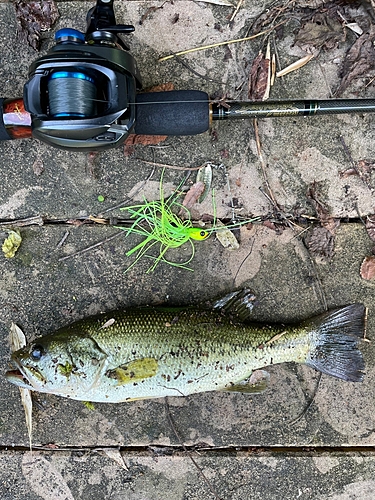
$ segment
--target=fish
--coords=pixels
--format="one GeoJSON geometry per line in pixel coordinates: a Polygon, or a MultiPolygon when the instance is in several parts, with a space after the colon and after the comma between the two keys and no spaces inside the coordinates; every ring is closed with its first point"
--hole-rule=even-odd
{"type": "Polygon", "coordinates": [[[34,340],[10,355],[12,368],[5,373],[6,380],[20,387],[82,401],[117,403],[171,396],[186,396],[207,391],[260,392],[267,387],[268,377],[261,377],[253,384],[251,377],[253,373],[270,365],[290,362],[303,363],[321,372],[346,381],[361,382],[364,378],[364,360],[358,344],[365,335],[365,307],[358,303],[334,309],[297,324],[285,325],[270,325],[251,322],[251,318],[255,297],[249,289],[229,293],[210,308],[150,306],[128,308],[121,311],[106,313],[80,320],[34,340]]]}

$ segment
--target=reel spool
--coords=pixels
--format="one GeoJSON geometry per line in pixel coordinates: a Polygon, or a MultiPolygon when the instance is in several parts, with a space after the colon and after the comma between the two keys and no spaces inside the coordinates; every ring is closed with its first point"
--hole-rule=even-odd
{"type": "Polygon", "coordinates": [[[81,71],[59,71],[52,72],[48,80],[49,108],[49,114],[54,118],[88,118],[96,115],[96,108],[97,90],[94,79],[87,74],[81,71]]]}

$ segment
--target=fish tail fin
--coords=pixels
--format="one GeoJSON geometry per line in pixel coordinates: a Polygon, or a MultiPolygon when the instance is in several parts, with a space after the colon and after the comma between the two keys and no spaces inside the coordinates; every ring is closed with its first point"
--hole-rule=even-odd
{"type": "Polygon", "coordinates": [[[332,310],[304,323],[304,326],[310,328],[310,337],[312,346],[306,360],[306,364],[316,369],[321,372],[347,381],[358,382],[363,381],[365,365],[362,354],[358,348],[358,341],[365,336],[366,320],[366,308],[361,304],[356,303],[345,307],[332,310]]]}

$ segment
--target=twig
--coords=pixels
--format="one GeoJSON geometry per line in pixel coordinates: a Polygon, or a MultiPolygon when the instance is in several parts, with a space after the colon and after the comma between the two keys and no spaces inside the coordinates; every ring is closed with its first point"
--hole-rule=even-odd
{"type": "Polygon", "coordinates": [[[237,6],[236,7],[231,17],[230,16],[229,24],[233,22],[241,7],[244,1],[245,0],[238,0],[237,6]]]}
{"type": "Polygon", "coordinates": [[[60,248],[64,243],[69,235],[70,234],[69,231],[66,231],[63,236],[59,243],[57,245],[55,249],[56,250],[60,248]]]}
{"type": "Polygon", "coordinates": [[[16,227],[24,227],[32,225],[37,225],[41,226],[44,225],[45,219],[41,216],[32,216],[34,217],[30,217],[22,219],[17,219],[5,221],[0,221],[0,227],[4,227],[2,226],[9,227],[9,226],[16,227]]]}
{"type": "Polygon", "coordinates": [[[263,155],[261,149],[261,144],[259,134],[258,124],[258,120],[255,118],[253,121],[254,126],[254,130],[256,142],[258,156],[260,161],[263,175],[263,179],[268,191],[271,201],[272,199],[272,203],[279,211],[280,209],[271,189],[268,180],[266,172],[266,163],[263,157],[263,155]]]}
{"type": "Polygon", "coordinates": [[[152,177],[155,172],[155,165],[152,161],[151,163],[153,167],[149,175],[132,195],[131,197],[128,196],[127,198],[118,204],[109,208],[102,212],[100,213],[103,214],[116,209],[120,207],[121,207],[132,199],[137,193],[141,191],[146,184],[152,177]]]}
{"type": "Polygon", "coordinates": [[[297,418],[290,422],[289,423],[288,425],[295,425],[301,418],[305,416],[311,407],[315,399],[322,377],[322,373],[319,373],[318,378],[318,380],[312,396],[308,404],[297,418]]]}
{"type": "Polygon", "coordinates": [[[150,161],[144,160],[140,158],[136,158],[137,160],[142,162],[146,164],[153,165],[154,167],[167,168],[176,170],[189,171],[194,171],[199,170],[205,165],[201,165],[197,167],[182,167],[165,164],[152,162],[150,161]]]}
{"type": "Polygon", "coordinates": [[[214,44],[210,44],[205,46],[197,47],[189,49],[175,53],[159,58],[158,61],[161,62],[168,60],[177,56],[183,55],[194,52],[199,51],[205,50],[225,45],[247,41],[254,39],[270,32],[280,25],[286,23],[284,21],[273,27],[258,33],[254,35],[238,39],[228,40],[230,41],[219,42],[214,44]]]}
{"type": "Polygon", "coordinates": [[[239,273],[242,267],[250,256],[251,256],[255,241],[255,237],[254,237],[252,242],[250,250],[246,256],[242,261],[236,272],[236,273],[233,279],[233,286],[235,286],[236,280],[239,273]]]}
{"type": "Polygon", "coordinates": [[[176,56],[176,60],[183,66],[198,77],[211,82],[217,83],[221,85],[227,86],[228,84],[224,82],[211,78],[205,75],[200,74],[198,71],[194,70],[191,66],[178,56],[176,56]]]}
{"type": "Polygon", "coordinates": [[[70,258],[72,258],[92,250],[93,249],[98,247],[105,243],[106,243],[114,239],[119,236],[125,234],[121,231],[97,243],[86,248],[58,259],[58,261],[64,261],[70,258]]]}
{"type": "Polygon", "coordinates": [[[218,494],[206,477],[203,472],[201,468],[196,461],[183,442],[176,428],[173,418],[171,414],[167,396],[165,399],[165,407],[167,416],[171,427],[176,437],[183,449],[194,465],[212,493],[217,500],[223,500],[218,494]]]}

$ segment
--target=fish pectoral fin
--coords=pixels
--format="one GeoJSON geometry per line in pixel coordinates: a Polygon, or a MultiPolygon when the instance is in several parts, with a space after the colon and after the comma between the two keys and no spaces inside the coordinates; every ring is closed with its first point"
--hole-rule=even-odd
{"type": "Polygon", "coordinates": [[[156,375],[158,367],[158,361],[153,358],[141,358],[129,362],[118,367],[107,371],[106,374],[107,377],[117,380],[117,385],[123,385],[140,381],[147,378],[150,378],[156,375]]]}
{"type": "Polygon", "coordinates": [[[220,390],[227,392],[236,392],[252,394],[260,393],[266,390],[268,387],[270,377],[269,373],[264,370],[255,370],[249,378],[246,379],[220,390]]]}

